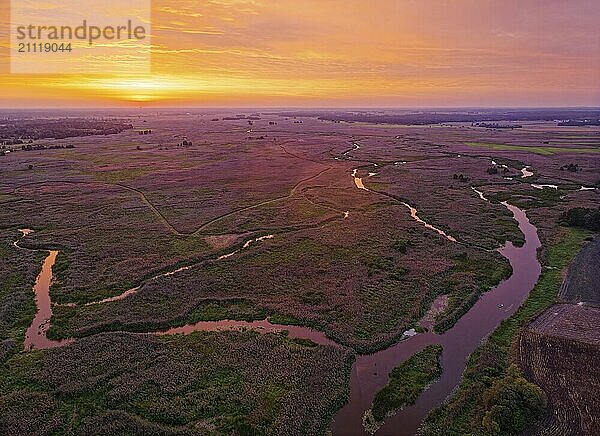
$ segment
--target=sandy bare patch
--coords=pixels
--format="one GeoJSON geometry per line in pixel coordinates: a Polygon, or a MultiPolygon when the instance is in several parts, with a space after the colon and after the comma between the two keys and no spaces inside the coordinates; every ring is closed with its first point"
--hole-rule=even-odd
{"type": "Polygon", "coordinates": [[[428,330],[432,330],[434,325],[436,316],[443,312],[447,309],[448,305],[449,295],[441,295],[434,300],[431,307],[419,323],[420,326],[428,330]]]}
{"type": "Polygon", "coordinates": [[[206,236],[205,241],[214,249],[223,249],[231,246],[234,244],[240,239],[248,235],[248,232],[243,234],[229,234],[206,236]]]}

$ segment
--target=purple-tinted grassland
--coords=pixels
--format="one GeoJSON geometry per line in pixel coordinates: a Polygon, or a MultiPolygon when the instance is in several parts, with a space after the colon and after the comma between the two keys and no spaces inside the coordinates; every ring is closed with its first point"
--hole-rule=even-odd
{"type": "MultiPolygon", "coordinates": [[[[114,346],[117,351],[100,366],[112,372],[125,348],[140,346],[140,355],[150,353],[166,365],[176,365],[161,340],[133,334],[92,334],[125,330],[143,332],[203,320],[226,319],[258,319],[270,316],[274,321],[314,326],[340,342],[362,352],[379,349],[398,340],[406,329],[415,326],[437,296],[449,295],[449,305],[436,319],[436,330],[448,328],[484,292],[511,273],[509,264],[495,250],[509,240],[518,245],[524,239],[502,200],[523,208],[539,230],[543,246],[556,240],[558,216],[570,207],[597,207],[600,159],[600,136],[596,127],[559,126],[553,121],[519,121],[519,129],[492,129],[461,123],[413,125],[336,122],[291,114],[259,114],[258,119],[222,119],[234,113],[166,112],[121,115],[133,128],[114,134],[60,139],[60,144],[74,148],[50,149],[57,139],[35,139],[40,149],[24,151],[11,144],[0,157],[0,223],[2,239],[0,276],[1,338],[11,362],[35,309],[31,288],[44,253],[22,252],[13,247],[20,227],[35,229],[20,244],[31,248],[59,250],[51,293],[53,307],[51,337],[84,337],[68,348],[19,357],[18,367],[55,368],[58,357],[79,356],[78,365],[88,365],[92,348],[114,346]],[[454,243],[412,219],[403,201],[416,208],[420,218],[456,239],[454,243]],[[105,304],[83,305],[120,294],[135,286],[142,286],[137,294],[105,304]],[[356,169],[368,191],[357,189],[351,174],[356,169]],[[246,241],[266,234],[274,236],[241,249],[246,241]],[[183,266],[192,267],[167,277],[152,278],[183,266]],[[238,253],[220,261],[216,258],[239,249],[238,253]],[[522,178],[524,166],[534,175],[522,178]]],[[[95,428],[119,431],[185,432],[193,419],[186,416],[150,418],[151,413],[86,387],[81,395],[93,397],[103,412],[93,412],[77,421],[77,429],[88,432],[95,428]]],[[[39,389],[3,384],[3,401],[12,406],[32,401],[40,406],[29,420],[61,430],[66,409],[57,384],[39,389]]],[[[278,348],[284,357],[270,357],[287,376],[299,370],[286,354],[296,345],[271,343],[271,339],[251,339],[258,352],[278,348]]],[[[347,357],[316,347],[314,352],[328,353],[329,370],[321,368],[316,357],[305,366],[320,376],[334,367],[343,368],[347,357]]],[[[235,353],[248,339],[231,337],[223,341],[223,354],[235,353]]],[[[232,368],[247,370],[257,362],[243,352],[232,368]]],[[[309,413],[306,403],[315,392],[294,389],[302,400],[297,414],[309,413]]],[[[285,409],[270,410],[277,417],[265,424],[276,430],[285,409]]],[[[225,402],[245,392],[216,389],[225,402]]],[[[330,415],[318,412],[310,428],[330,415]]],[[[217,414],[229,423],[227,406],[217,414]]],[[[268,376],[266,367],[251,377],[268,376]]],[[[229,427],[206,427],[219,432],[229,427]]]]}
{"type": "Polygon", "coordinates": [[[348,350],[289,339],[283,334],[260,334],[248,331],[215,333],[200,332],[187,335],[154,336],[117,333],[97,335],[63,348],[18,356],[3,370],[0,384],[2,413],[0,419],[0,432],[4,434],[174,434],[181,435],[204,434],[316,434],[323,433],[334,411],[344,403],[348,389],[346,383],[353,355],[348,350]]]}

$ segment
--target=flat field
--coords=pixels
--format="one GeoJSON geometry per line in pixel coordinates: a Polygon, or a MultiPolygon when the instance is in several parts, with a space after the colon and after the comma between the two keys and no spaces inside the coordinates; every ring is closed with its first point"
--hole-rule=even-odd
{"type": "Polygon", "coordinates": [[[544,250],[562,235],[557,223],[559,215],[571,207],[593,207],[598,201],[600,157],[597,128],[558,127],[552,122],[525,122],[522,129],[488,129],[460,123],[415,126],[327,121],[313,116],[245,112],[250,119],[223,112],[139,112],[119,121],[132,127],[110,135],[36,139],[30,150],[11,145],[0,157],[0,349],[2,402],[11,412],[2,425],[50,425],[49,431],[74,431],[143,429],[177,433],[204,429],[225,434],[239,424],[263,433],[291,426],[301,432],[322,433],[335,408],[343,404],[351,354],[381,350],[400,340],[407,329],[416,328],[437,297],[448,301],[434,319],[435,331],[447,330],[486,292],[511,274],[511,264],[496,250],[509,242],[519,246],[525,240],[511,212],[500,202],[507,201],[523,209],[538,229],[544,250]],[[202,321],[267,319],[276,323],[310,326],[338,342],[338,349],[292,342],[280,336],[218,333],[160,338],[143,334],[202,321]],[[235,376],[224,374],[218,387],[202,384],[214,375],[193,373],[198,385],[175,390],[168,403],[143,403],[141,395],[152,388],[151,398],[163,397],[171,387],[128,386],[132,378],[151,379],[157,359],[172,371],[201,371],[179,360],[172,347],[198,350],[222,337],[218,353],[201,358],[214,369],[238,353],[228,364],[235,376]],[[50,291],[53,313],[48,334],[53,339],[76,338],[73,346],[23,354],[23,338],[36,309],[32,288],[46,250],[59,250],[50,291]],[[95,386],[70,385],[83,376],[59,367],[54,380],[43,377],[70,355],[82,372],[97,364],[115,377],[102,381],[132,389],[132,398],[95,386]],[[221,400],[209,414],[197,412],[206,405],[185,406],[205,388],[221,400]],[[291,386],[272,386],[259,358],[262,354],[291,386]],[[230,401],[245,393],[236,383],[259,385],[241,406],[230,401]],[[127,368],[127,350],[140,357],[149,356],[146,366],[127,368]],[[39,413],[21,417],[20,404],[40,404],[39,413]],[[116,350],[98,362],[93,360],[94,350],[116,350]],[[315,375],[308,387],[301,378],[315,375]],[[265,414],[257,417],[250,412],[254,407],[265,414]],[[34,230],[22,238],[19,229],[34,230]],[[332,386],[322,384],[327,376],[332,386]]]}
{"type": "Polygon", "coordinates": [[[580,303],[590,304],[596,306],[600,305],[600,284],[598,278],[598,268],[600,264],[600,238],[595,238],[594,240],[585,245],[570,266],[566,277],[561,287],[560,296],[562,300],[575,304],[580,303]]]}
{"type": "Polygon", "coordinates": [[[600,401],[597,394],[600,388],[600,382],[596,369],[600,364],[600,328],[598,324],[600,309],[596,308],[569,304],[554,305],[523,331],[519,340],[519,354],[522,367],[527,378],[541,387],[548,397],[549,407],[544,417],[534,430],[539,434],[548,435],[587,434],[591,435],[600,433],[600,424],[597,419],[600,413],[600,401]]]}

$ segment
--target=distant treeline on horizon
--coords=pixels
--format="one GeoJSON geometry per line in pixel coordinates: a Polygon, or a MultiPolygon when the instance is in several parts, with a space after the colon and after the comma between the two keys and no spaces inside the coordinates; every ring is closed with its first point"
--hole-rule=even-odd
{"type": "Polygon", "coordinates": [[[563,125],[600,125],[600,110],[596,109],[524,109],[522,110],[489,110],[467,111],[422,111],[411,113],[394,114],[381,111],[346,111],[342,112],[334,111],[298,111],[278,112],[279,115],[290,117],[317,117],[322,120],[338,122],[342,121],[349,122],[362,122],[386,124],[396,124],[415,125],[436,124],[454,122],[468,122],[472,123],[498,121],[559,121],[563,125]]]}

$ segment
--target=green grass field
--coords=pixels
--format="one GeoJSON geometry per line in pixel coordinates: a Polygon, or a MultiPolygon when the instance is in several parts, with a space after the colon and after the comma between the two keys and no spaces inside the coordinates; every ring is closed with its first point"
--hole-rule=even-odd
{"type": "Polygon", "coordinates": [[[549,156],[559,153],[599,153],[600,149],[582,148],[561,147],[547,146],[530,146],[518,145],[477,142],[465,142],[464,144],[469,146],[496,150],[513,151],[522,151],[549,156]]]}
{"type": "Polygon", "coordinates": [[[96,434],[211,435],[323,434],[333,414],[344,402],[348,393],[347,380],[354,355],[346,349],[319,346],[311,342],[292,339],[283,334],[267,334],[245,331],[241,332],[198,332],[188,335],[167,335],[162,337],[121,333],[103,334],[81,340],[68,347],[16,355],[0,367],[0,434],[96,434]]]}

